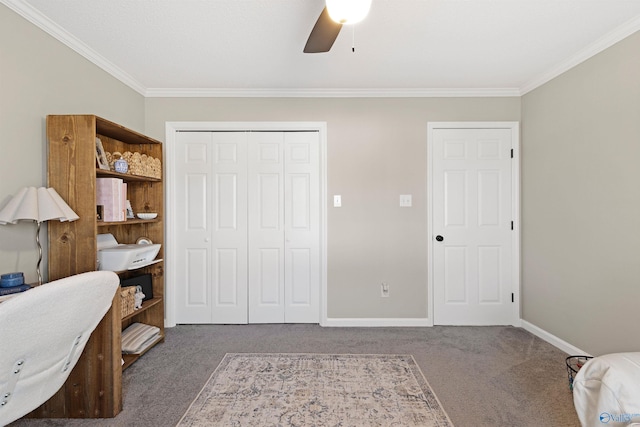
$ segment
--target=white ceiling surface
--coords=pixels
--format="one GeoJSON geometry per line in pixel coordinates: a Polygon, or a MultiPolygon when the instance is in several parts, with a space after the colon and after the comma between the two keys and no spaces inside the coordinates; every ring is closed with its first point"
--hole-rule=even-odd
{"type": "Polygon", "coordinates": [[[330,53],[306,54],[302,51],[311,30],[324,5],[324,0],[0,0],[146,96],[279,96],[321,96],[325,94],[408,96],[437,95],[520,95],[625,37],[640,29],[640,0],[374,0],[368,17],[354,27],[344,26],[330,53]],[[353,27],[355,31],[355,53],[351,52],[353,27]]]}

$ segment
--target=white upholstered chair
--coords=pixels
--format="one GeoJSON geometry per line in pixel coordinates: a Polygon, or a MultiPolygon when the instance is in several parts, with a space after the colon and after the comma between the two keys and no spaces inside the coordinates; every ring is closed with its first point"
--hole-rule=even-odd
{"type": "Polygon", "coordinates": [[[98,271],[80,274],[48,283],[20,294],[0,304],[0,425],[5,425],[27,414],[46,401],[60,389],[78,360],[91,334],[110,307],[115,293],[119,285],[119,278],[114,272],[98,271]]]}
{"type": "Polygon", "coordinates": [[[640,427],[640,352],[607,354],[591,359],[579,370],[573,382],[573,395],[576,411],[583,427],[620,426],[633,426],[640,427]]]}

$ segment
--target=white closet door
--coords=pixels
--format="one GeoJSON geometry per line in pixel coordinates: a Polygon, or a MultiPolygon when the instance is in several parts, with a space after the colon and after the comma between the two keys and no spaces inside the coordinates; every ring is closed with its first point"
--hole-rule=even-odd
{"type": "Polygon", "coordinates": [[[209,261],[211,257],[210,228],[210,200],[209,196],[211,184],[211,134],[186,132],[176,134],[177,148],[175,155],[176,177],[175,187],[176,199],[176,223],[177,245],[176,276],[182,279],[176,285],[176,323],[209,323],[211,319],[211,301],[210,278],[211,272],[209,261]]]}
{"type": "Polygon", "coordinates": [[[319,167],[319,136],[317,132],[252,132],[249,137],[249,173],[249,323],[317,323],[319,319],[320,254],[319,241],[320,232],[319,167]]]}
{"type": "Polygon", "coordinates": [[[319,136],[318,132],[286,132],[284,136],[284,233],[285,243],[284,247],[285,267],[284,294],[285,298],[284,319],[285,323],[315,323],[319,322],[320,250],[319,243],[320,229],[319,136]]]}
{"type": "Polygon", "coordinates": [[[249,268],[249,323],[281,323],[285,322],[284,309],[285,305],[284,292],[284,203],[283,198],[284,188],[283,183],[284,161],[283,156],[284,132],[253,132],[249,134],[248,157],[248,184],[249,268]]]}
{"type": "Polygon", "coordinates": [[[248,322],[247,284],[247,240],[248,236],[247,209],[247,132],[214,132],[212,136],[213,150],[213,169],[214,173],[212,205],[213,223],[212,243],[213,255],[211,263],[213,269],[212,282],[213,286],[212,323],[223,323],[242,324],[248,322]]]}
{"type": "Polygon", "coordinates": [[[247,230],[246,213],[247,209],[246,190],[246,133],[224,132],[182,132],[177,135],[175,192],[176,196],[176,229],[177,275],[182,281],[176,285],[176,323],[247,323],[247,230]]]}
{"type": "Polygon", "coordinates": [[[176,140],[176,183],[175,189],[177,209],[177,277],[182,278],[176,289],[176,323],[315,323],[319,322],[320,278],[320,153],[318,132],[180,132],[176,140]]]}

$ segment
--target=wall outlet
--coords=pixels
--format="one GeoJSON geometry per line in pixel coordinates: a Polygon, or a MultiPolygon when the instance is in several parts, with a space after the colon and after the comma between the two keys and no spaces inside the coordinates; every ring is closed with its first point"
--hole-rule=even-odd
{"type": "Polygon", "coordinates": [[[389,297],[389,284],[385,282],[382,282],[381,285],[381,297],[389,297]]]}
{"type": "Polygon", "coordinates": [[[400,207],[412,207],[412,195],[410,194],[408,195],[400,195],[400,199],[399,203],[400,207]]]}

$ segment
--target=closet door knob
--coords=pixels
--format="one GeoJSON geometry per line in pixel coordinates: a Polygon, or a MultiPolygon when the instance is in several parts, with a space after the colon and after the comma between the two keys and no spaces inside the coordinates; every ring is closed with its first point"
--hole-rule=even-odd
{"type": "Polygon", "coordinates": [[[437,235],[436,237],[436,241],[441,242],[444,240],[444,237],[440,235],[437,235]]]}

